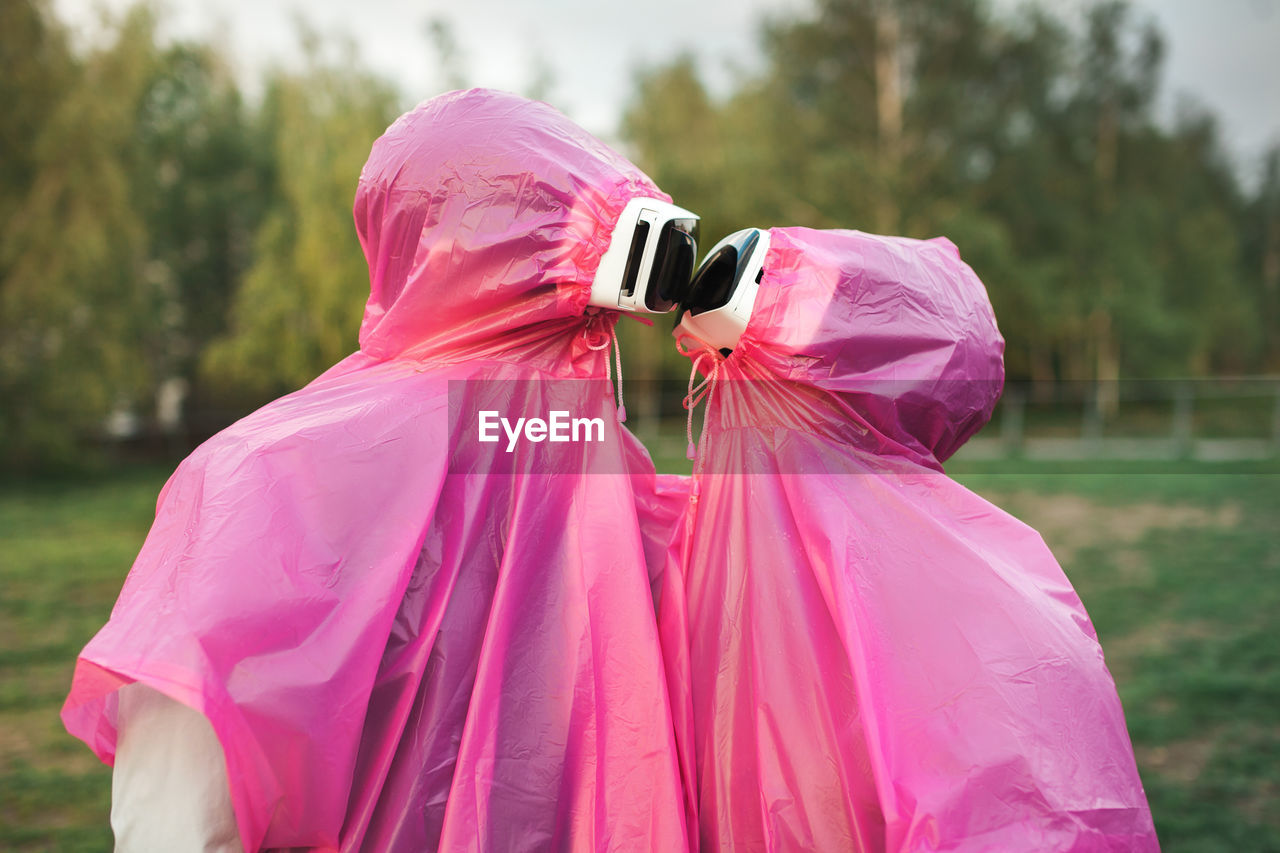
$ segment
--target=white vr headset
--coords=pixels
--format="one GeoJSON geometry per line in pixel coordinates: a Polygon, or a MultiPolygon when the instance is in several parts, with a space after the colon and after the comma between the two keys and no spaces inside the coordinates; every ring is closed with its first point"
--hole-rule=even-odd
{"type": "Polygon", "coordinates": [[[737,345],[750,319],[763,273],[763,266],[770,242],[768,230],[750,228],[733,233],[714,246],[697,270],[679,306],[676,330],[677,338],[682,331],[716,348],[726,355],[737,345]]]}
{"type": "Polygon", "coordinates": [[[589,305],[628,312],[656,314],[671,311],[687,292],[696,257],[697,215],[670,203],[651,198],[634,198],[626,205],[614,229],[609,246],[602,258],[592,284],[589,305]]]}

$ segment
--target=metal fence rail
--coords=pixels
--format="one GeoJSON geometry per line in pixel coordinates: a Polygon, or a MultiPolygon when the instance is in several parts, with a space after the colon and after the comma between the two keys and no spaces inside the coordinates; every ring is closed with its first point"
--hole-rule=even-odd
{"type": "Polygon", "coordinates": [[[1153,380],[1124,380],[1114,383],[1054,383],[1050,385],[1011,383],[1005,390],[990,425],[961,451],[965,458],[1096,459],[1239,461],[1265,459],[1280,455],[1280,376],[1248,376],[1204,379],[1153,380]]]}

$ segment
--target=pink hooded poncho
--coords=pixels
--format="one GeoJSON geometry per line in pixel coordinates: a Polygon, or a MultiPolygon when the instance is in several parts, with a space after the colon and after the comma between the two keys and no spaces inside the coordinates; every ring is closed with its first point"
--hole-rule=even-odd
{"type": "Polygon", "coordinates": [[[643,531],[665,531],[664,509],[647,453],[618,422],[605,380],[615,314],[585,309],[593,276],[620,211],[633,196],[666,197],[635,167],[546,105],[475,89],[431,99],[401,118],[376,142],[359,182],[353,213],[373,283],[355,353],[302,389],[254,413],[207,442],[181,464],[160,495],[155,522],[107,624],[82,651],[62,719],[108,764],[115,753],[117,688],[138,680],[207,716],[224,751],[243,846],[385,851],[441,849],[684,849],[688,836],[645,553],[665,545],[643,531]],[[602,420],[602,441],[556,444],[479,442],[476,417],[489,409],[515,420],[555,411],[602,420]]]}
{"type": "Polygon", "coordinates": [[[660,622],[686,776],[691,777],[703,850],[1152,850],[1158,847],[1118,697],[1088,616],[1064,574],[1036,532],[941,474],[941,463],[988,420],[1001,390],[1003,345],[983,286],[947,240],[921,241],[851,232],[774,228],[753,313],[740,343],[727,358],[685,339],[708,382],[709,399],[691,500],[662,595],[660,622]]]}

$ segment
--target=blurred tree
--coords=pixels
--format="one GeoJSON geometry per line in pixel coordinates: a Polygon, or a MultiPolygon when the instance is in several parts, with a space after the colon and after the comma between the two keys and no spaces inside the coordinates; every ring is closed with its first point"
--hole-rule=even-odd
{"type": "Polygon", "coordinates": [[[148,242],[146,278],[152,303],[149,315],[154,319],[144,337],[152,374],[161,384],[153,391],[189,389],[196,377],[197,355],[216,337],[226,332],[231,296],[250,263],[252,237],[268,199],[263,188],[270,185],[271,153],[258,137],[229,68],[218,53],[205,44],[181,43],[166,47],[158,57],[137,116],[138,169],[133,179],[135,206],[144,219],[148,242]]]}
{"type": "Polygon", "coordinates": [[[1140,193],[1121,183],[1117,174],[1122,145],[1148,130],[1163,46],[1151,25],[1127,39],[1128,8],[1125,2],[1109,0],[1089,8],[1074,94],[1065,116],[1076,157],[1078,184],[1085,192],[1084,204],[1077,210],[1091,219],[1069,247],[1075,261],[1073,318],[1079,347],[1073,377],[1097,379],[1099,408],[1109,413],[1117,406],[1122,344],[1132,344],[1135,335],[1153,331],[1159,306],[1159,281],[1144,240],[1154,225],[1147,214],[1155,210],[1140,193]],[[1137,49],[1125,49],[1132,42],[1137,49]]]}
{"type": "Polygon", "coordinates": [[[344,45],[335,61],[325,61],[320,40],[309,34],[305,39],[308,65],[298,73],[276,71],[270,79],[258,118],[260,139],[264,140],[274,164],[274,181],[268,189],[270,201],[254,240],[253,261],[233,301],[229,331],[205,351],[201,370],[204,380],[240,405],[261,401],[299,387],[356,348],[358,326],[369,285],[368,272],[353,227],[351,209],[357,179],[372,144],[397,114],[397,94],[389,84],[357,66],[351,45],[344,45]]]}
{"type": "Polygon", "coordinates": [[[1161,282],[1160,297],[1167,328],[1165,336],[1153,339],[1163,347],[1148,354],[1149,365],[1138,365],[1146,375],[1236,373],[1259,369],[1262,345],[1259,306],[1247,287],[1241,231],[1245,202],[1235,173],[1223,148],[1217,122],[1206,110],[1188,104],[1170,131],[1148,139],[1131,164],[1135,183],[1156,206],[1158,229],[1153,233],[1149,249],[1161,282]]]}
{"type": "Polygon", "coordinates": [[[0,223],[8,223],[25,198],[31,186],[36,166],[36,154],[32,139],[48,124],[56,107],[72,83],[75,71],[64,31],[50,16],[47,0],[15,0],[0,7],[0,101],[6,107],[0,115],[0,223]]]}
{"type": "Polygon", "coordinates": [[[1245,310],[1252,309],[1256,311],[1262,338],[1259,342],[1263,352],[1263,364],[1270,372],[1280,372],[1280,146],[1274,146],[1264,154],[1261,180],[1255,197],[1251,199],[1245,211],[1243,225],[1246,270],[1245,279],[1253,296],[1245,302],[1245,310]]]}
{"type": "Polygon", "coordinates": [[[1013,244],[1000,217],[985,210],[993,169],[1031,119],[1014,109],[1024,101],[1044,100],[1056,79],[1061,31],[1038,13],[1022,28],[998,24],[978,0],[942,3],[935,0],[820,0],[808,20],[771,21],[763,30],[767,64],[761,75],[743,81],[723,104],[710,103],[690,58],[642,74],[623,127],[641,162],[676,198],[704,215],[706,245],[739,226],[783,224],[855,228],[925,237],[944,232],[954,237],[991,286],[993,300],[1019,306],[1022,316],[1040,316],[1037,298],[1023,296],[1026,265],[1015,260],[1013,244]]]}
{"type": "Polygon", "coordinates": [[[720,103],[710,102],[689,56],[641,74],[623,128],[642,165],[682,203],[703,214],[714,238],[746,224],[860,228],[920,237],[948,234],[986,282],[1008,343],[1007,368],[1012,378],[1103,380],[1098,386],[1114,392],[1117,377],[1197,373],[1250,363],[1251,317],[1257,300],[1242,289],[1238,226],[1243,202],[1211,117],[1193,109],[1174,126],[1161,128],[1154,116],[1164,45],[1153,25],[1116,0],[1086,6],[1078,26],[1069,24],[1038,3],[999,15],[984,0],[817,0],[805,19],[770,22],[763,31],[766,66],[720,103]]]}
{"type": "Polygon", "coordinates": [[[6,87],[14,68],[14,86],[0,119],[0,139],[5,146],[3,199],[0,207],[0,325],[0,453],[5,467],[25,467],[74,459],[77,439],[97,428],[112,409],[129,403],[147,383],[147,368],[138,332],[149,323],[143,273],[146,232],[130,201],[135,118],[155,62],[153,23],[147,12],[137,9],[110,25],[105,44],[78,61],[67,51],[65,35],[42,3],[16,0],[5,4],[0,39],[3,43],[6,87]]]}
{"type": "Polygon", "coordinates": [[[1039,265],[1057,269],[1052,303],[1057,322],[1045,329],[1059,378],[1098,380],[1103,408],[1114,406],[1117,378],[1205,373],[1212,367],[1212,342],[1240,333],[1230,307],[1239,271],[1239,250],[1231,225],[1239,205],[1239,195],[1212,120],[1190,111],[1172,128],[1161,128],[1153,115],[1165,48],[1151,21],[1136,18],[1125,2],[1104,2],[1088,8],[1083,32],[1069,39],[1048,103],[1028,137],[1029,146],[1008,150],[1005,162],[1018,168],[1028,156],[1041,165],[1040,181],[1010,181],[997,198],[1020,255],[1039,265]],[[1051,190],[1028,206],[1022,196],[1038,193],[1037,182],[1051,190]]]}

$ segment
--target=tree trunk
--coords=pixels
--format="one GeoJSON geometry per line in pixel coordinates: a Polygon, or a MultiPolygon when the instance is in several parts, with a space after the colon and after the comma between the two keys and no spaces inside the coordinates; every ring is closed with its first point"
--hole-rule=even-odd
{"type": "Polygon", "coordinates": [[[881,186],[876,213],[876,228],[883,233],[892,233],[898,230],[899,210],[896,197],[899,168],[901,159],[903,112],[901,53],[901,25],[898,11],[893,0],[881,0],[874,5],[875,34],[875,55],[874,66],[877,118],[877,151],[881,177],[881,186]]]}
{"type": "Polygon", "coordinates": [[[1095,401],[1098,414],[1105,420],[1114,417],[1118,410],[1120,365],[1118,350],[1109,312],[1099,308],[1092,313],[1091,322],[1094,337],[1096,363],[1095,367],[1096,397],[1095,401]]]}

